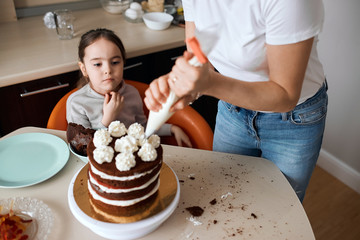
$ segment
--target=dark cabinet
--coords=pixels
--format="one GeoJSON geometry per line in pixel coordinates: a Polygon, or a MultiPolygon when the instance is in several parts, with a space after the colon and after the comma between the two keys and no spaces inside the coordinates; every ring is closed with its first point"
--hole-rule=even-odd
{"type": "MultiPolygon", "coordinates": [[[[172,49],[138,57],[129,59],[126,62],[124,73],[124,78],[138,81],[142,82],[149,83],[156,78],[169,72],[170,72],[175,62],[177,57],[182,56],[186,48],[182,47],[172,49]]],[[[206,96],[201,96],[198,100],[194,102],[191,106],[200,113],[209,124],[212,129],[214,130],[217,111],[217,105],[218,99],[212,97],[206,96]]]]}
{"type": "Polygon", "coordinates": [[[1,114],[0,121],[0,135],[4,135],[21,127],[27,126],[46,127],[49,116],[53,108],[61,97],[64,95],[74,87],[79,75],[78,71],[72,72],[37,80],[0,88],[0,110],[1,114]]]}
{"type": "Polygon", "coordinates": [[[148,84],[153,80],[160,76],[165,74],[171,71],[171,69],[175,62],[176,58],[182,55],[185,49],[185,46],[155,53],[127,59],[124,68],[124,78],[139,81],[144,82],[148,84]]]}
{"type": "MultiPolygon", "coordinates": [[[[18,84],[0,88],[0,136],[7,134],[21,127],[27,126],[46,127],[48,119],[52,110],[61,97],[75,87],[80,75],[79,71],[75,71],[45,78],[18,84]]],[[[171,71],[177,57],[183,54],[185,47],[181,47],[128,59],[124,67],[124,78],[137,81],[144,82],[149,84],[152,80],[171,71]]],[[[216,107],[217,100],[210,97],[204,96],[193,103],[192,107],[198,111],[208,122],[213,129],[215,123],[216,107]]]]}

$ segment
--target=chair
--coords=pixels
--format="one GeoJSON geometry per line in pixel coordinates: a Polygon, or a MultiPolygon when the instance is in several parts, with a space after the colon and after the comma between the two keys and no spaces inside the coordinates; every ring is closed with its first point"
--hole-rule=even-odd
{"type": "MultiPolygon", "coordinates": [[[[194,148],[206,150],[212,150],[213,133],[210,127],[203,117],[195,110],[192,107],[188,106],[183,109],[176,112],[167,122],[168,123],[177,125],[183,129],[189,137],[191,141],[194,148]]],[[[62,130],[66,131],[67,127],[66,112],[66,103],[68,96],[79,89],[75,88],[62,97],[59,101],[55,106],[51,113],[47,124],[47,128],[51,129],[62,130]]],[[[145,91],[148,87],[148,84],[143,83],[131,80],[125,80],[126,83],[136,87],[139,92],[142,99],[144,99],[145,95],[145,91]]],[[[177,146],[174,136],[166,136],[161,138],[161,142],[164,144],[174,145],[177,146]]],[[[147,117],[149,112],[144,103],[144,112],[147,117]]]]}

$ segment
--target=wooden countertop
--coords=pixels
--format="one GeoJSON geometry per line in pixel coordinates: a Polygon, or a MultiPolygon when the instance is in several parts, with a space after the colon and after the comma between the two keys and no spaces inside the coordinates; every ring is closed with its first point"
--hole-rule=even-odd
{"type": "Polygon", "coordinates": [[[130,23],[125,20],[123,15],[113,15],[106,12],[101,8],[73,12],[76,20],[74,23],[75,33],[75,37],[70,40],[59,40],[54,29],[49,29],[44,25],[43,16],[32,17],[20,19],[16,22],[0,23],[0,87],[6,86],[64,73],[77,70],[77,48],[81,35],[91,29],[103,27],[113,30],[120,37],[123,42],[129,58],[183,46],[185,38],[184,29],[176,26],[172,26],[166,30],[160,31],[149,30],[144,23],[130,23]]]}
{"type": "MultiPolygon", "coordinates": [[[[180,181],[180,201],[174,212],[157,230],[140,239],[170,239],[178,240],[189,239],[302,239],[310,240],[315,239],[311,226],[304,210],[294,191],[282,173],[272,162],[265,159],[239,155],[163,145],[164,152],[163,157],[165,163],[173,169],[180,181]],[[199,206],[205,210],[202,216],[192,219],[186,207],[199,206]]],[[[18,197],[30,197],[40,199],[51,208],[54,216],[54,225],[48,240],[69,239],[81,239],[94,240],[105,239],[98,236],[76,219],[69,208],[68,201],[68,189],[73,175],[86,164],[72,154],[67,163],[61,171],[49,179],[41,183],[27,187],[17,188],[0,188],[0,194],[1,198],[18,197]]],[[[42,128],[26,127],[10,133],[0,140],[19,134],[34,132],[46,133],[55,135],[66,141],[66,132],[42,128]]]]}

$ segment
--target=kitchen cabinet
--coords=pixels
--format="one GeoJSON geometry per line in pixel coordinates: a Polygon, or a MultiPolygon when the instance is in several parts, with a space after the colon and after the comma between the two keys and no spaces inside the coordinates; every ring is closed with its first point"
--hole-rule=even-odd
{"type": "Polygon", "coordinates": [[[73,72],[67,73],[27,82],[0,88],[0,110],[1,114],[0,119],[0,135],[4,135],[21,127],[27,126],[46,127],[48,118],[53,108],[59,99],[69,91],[74,88],[79,75],[78,70],[73,72]]]}
{"type": "MultiPolygon", "coordinates": [[[[75,71],[45,78],[8,86],[0,88],[0,137],[19,128],[25,126],[46,127],[48,118],[53,108],[63,95],[75,87],[80,75],[79,71],[75,71]]],[[[181,47],[127,59],[124,69],[124,78],[144,82],[149,84],[152,80],[160,76],[169,72],[174,64],[177,57],[182,55],[186,47],[181,47]]],[[[203,96],[191,105],[208,121],[209,125],[213,128],[215,123],[216,107],[217,100],[211,97],[203,96]]]]}
{"type": "Polygon", "coordinates": [[[185,46],[181,47],[163,51],[132,58],[126,60],[126,63],[124,69],[124,78],[139,81],[144,82],[148,84],[154,79],[169,72],[174,64],[177,57],[181,56],[185,50],[185,46]]]}

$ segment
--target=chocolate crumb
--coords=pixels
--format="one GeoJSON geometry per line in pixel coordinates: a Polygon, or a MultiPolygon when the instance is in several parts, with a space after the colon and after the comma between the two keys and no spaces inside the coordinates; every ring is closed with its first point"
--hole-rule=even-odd
{"type": "Polygon", "coordinates": [[[193,176],[189,177],[190,180],[195,180],[195,177],[191,177],[193,176]]]}
{"type": "Polygon", "coordinates": [[[251,213],[251,216],[255,219],[257,219],[257,215],[256,215],[253,213],[251,213]]]}
{"type": "Polygon", "coordinates": [[[189,207],[185,209],[190,212],[190,214],[196,217],[200,216],[202,215],[204,211],[201,207],[197,206],[192,206],[194,207],[189,207]]]}
{"type": "Polygon", "coordinates": [[[215,205],[217,202],[217,200],[215,198],[211,201],[210,202],[211,205],[215,205]]]}
{"type": "Polygon", "coordinates": [[[243,230],[241,229],[235,229],[237,230],[237,234],[238,232],[241,236],[243,234],[243,230]]]}
{"type": "Polygon", "coordinates": [[[213,222],[214,224],[218,224],[216,223],[219,221],[215,220],[213,222]]]}
{"type": "Polygon", "coordinates": [[[184,183],[184,180],[179,180],[180,183],[184,183]]]}

